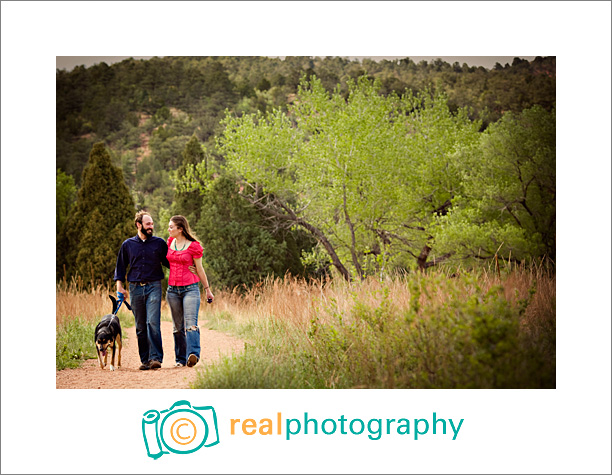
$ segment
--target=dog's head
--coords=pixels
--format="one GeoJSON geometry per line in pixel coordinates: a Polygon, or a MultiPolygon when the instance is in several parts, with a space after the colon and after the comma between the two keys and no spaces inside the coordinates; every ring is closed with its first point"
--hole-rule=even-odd
{"type": "Polygon", "coordinates": [[[101,328],[96,337],[96,344],[97,348],[103,356],[106,356],[106,352],[108,348],[113,346],[115,339],[111,331],[107,328],[101,328]]]}

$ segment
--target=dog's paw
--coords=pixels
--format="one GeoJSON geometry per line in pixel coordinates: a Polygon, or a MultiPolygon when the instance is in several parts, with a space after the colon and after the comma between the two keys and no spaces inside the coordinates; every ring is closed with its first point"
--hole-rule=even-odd
{"type": "Polygon", "coordinates": [[[110,365],[110,371],[115,371],[115,369],[113,365],[110,365]]]}

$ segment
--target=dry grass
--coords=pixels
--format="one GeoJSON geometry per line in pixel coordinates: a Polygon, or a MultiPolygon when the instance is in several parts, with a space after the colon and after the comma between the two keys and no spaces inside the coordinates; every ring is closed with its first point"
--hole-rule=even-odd
{"type": "MultiPolygon", "coordinates": [[[[79,319],[84,322],[98,322],[102,316],[112,312],[112,304],[108,295],[116,296],[116,290],[114,286],[106,285],[87,286],[81,279],[74,278],[70,281],[63,280],[56,284],[56,325],[61,325],[79,319]]],[[[165,299],[162,303],[162,320],[170,320],[170,313],[165,299]]],[[[122,307],[118,313],[130,314],[126,307],[122,307]]]]}
{"type": "MultiPolygon", "coordinates": [[[[381,281],[371,277],[362,282],[348,283],[338,278],[332,281],[314,280],[308,281],[291,277],[280,279],[268,279],[243,294],[233,291],[215,291],[215,302],[213,306],[201,305],[202,318],[225,312],[231,314],[236,322],[241,323],[251,320],[278,319],[301,328],[310,323],[315,316],[327,323],[333,314],[349,315],[356,300],[374,307],[380,304],[383,298],[383,287],[388,289],[394,307],[400,311],[410,307],[412,296],[412,291],[408,282],[414,281],[415,276],[399,276],[381,281]]],[[[531,288],[537,289],[524,315],[525,321],[555,318],[556,280],[555,273],[542,267],[517,267],[500,275],[485,269],[478,277],[478,285],[484,293],[494,286],[502,286],[507,300],[514,303],[519,300],[528,298],[531,288]]],[[[61,281],[56,287],[56,325],[78,318],[93,323],[112,309],[108,295],[117,295],[114,287],[99,285],[88,288],[81,280],[73,279],[69,282],[61,281]]],[[[442,305],[448,302],[449,293],[445,291],[446,284],[452,281],[445,272],[439,272],[439,285],[430,279],[421,281],[422,291],[419,299],[420,305],[431,304],[442,305]]],[[[477,291],[476,287],[458,282],[467,298],[477,291]]],[[[162,303],[162,319],[169,319],[169,310],[165,299],[162,303]]]]}
{"type": "Polygon", "coordinates": [[[194,385],[199,388],[336,388],[359,387],[384,388],[555,388],[555,317],[556,295],[554,270],[541,267],[519,267],[452,272],[441,270],[397,276],[381,281],[373,278],[351,283],[338,279],[330,281],[307,281],[291,278],[271,279],[241,294],[236,292],[217,292],[215,304],[206,309],[203,316],[212,328],[236,333],[248,342],[248,350],[209,369],[194,385]]]}
{"type": "Polygon", "coordinates": [[[347,282],[341,279],[325,282],[321,280],[308,281],[291,277],[268,279],[244,293],[225,291],[215,292],[215,306],[203,308],[204,318],[221,313],[229,313],[238,324],[253,320],[278,319],[304,329],[316,316],[323,323],[329,323],[335,315],[350,315],[356,300],[373,308],[381,304],[384,297],[383,289],[388,289],[394,309],[401,312],[409,308],[412,301],[415,281],[420,287],[419,302],[421,306],[428,305],[440,306],[448,304],[454,293],[447,292],[450,285],[460,286],[465,299],[477,293],[485,293],[494,287],[502,287],[507,300],[515,304],[530,297],[530,289],[537,289],[523,317],[525,323],[540,319],[555,320],[556,278],[554,272],[541,267],[527,268],[523,266],[508,270],[500,275],[489,270],[484,270],[475,277],[473,283],[466,283],[462,280],[450,278],[447,272],[441,271],[437,274],[438,279],[425,278],[412,274],[382,280],[369,278],[361,282],[347,282]]]}

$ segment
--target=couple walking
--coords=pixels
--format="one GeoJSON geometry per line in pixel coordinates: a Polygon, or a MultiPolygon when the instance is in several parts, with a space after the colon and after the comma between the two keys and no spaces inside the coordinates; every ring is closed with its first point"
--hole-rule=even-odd
{"type": "Polygon", "coordinates": [[[209,286],[207,277],[202,265],[203,248],[191,231],[187,220],[182,216],[173,216],[170,220],[168,229],[170,237],[167,242],[153,235],[154,221],[146,211],[139,211],[135,217],[137,235],[124,241],[118,255],[114,278],[117,283],[118,300],[125,300],[126,289],[123,284],[126,280],[126,271],[131,305],[136,324],[136,332],[141,363],[140,370],[159,369],[163,360],[163,352],[160,326],[163,272],[162,265],[170,269],[166,298],[172,314],[175,351],[175,367],[193,366],[200,360],[200,333],[198,325],[198,315],[200,304],[200,294],[199,284],[201,280],[209,302],[214,298],[209,286]]]}

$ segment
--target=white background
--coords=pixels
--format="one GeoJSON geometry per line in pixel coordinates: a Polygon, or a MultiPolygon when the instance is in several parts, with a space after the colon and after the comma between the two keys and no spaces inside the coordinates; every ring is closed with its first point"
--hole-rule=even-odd
{"type": "Polygon", "coordinates": [[[1,377],[2,473],[161,473],[338,472],[487,473],[610,473],[610,2],[482,2],[466,3],[360,2],[272,3],[124,2],[2,2],[2,188],[2,256],[1,377]],[[54,291],[55,57],[69,55],[129,55],[444,55],[557,56],[558,257],[557,390],[468,391],[377,390],[308,391],[56,390],[54,359],[55,327],[54,291]],[[429,418],[434,410],[441,417],[465,420],[456,442],[447,437],[384,436],[375,442],[365,436],[303,436],[287,443],[282,436],[229,436],[229,418],[274,418],[278,410],[286,417],[299,417],[305,412],[316,418],[429,418]],[[141,414],[150,409],[165,409],[181,398],[198,405],[212,405],[218,413],[221,444],[189,455],[166,455],[157,461],[147,458],[141,434],[141,414]]]}

